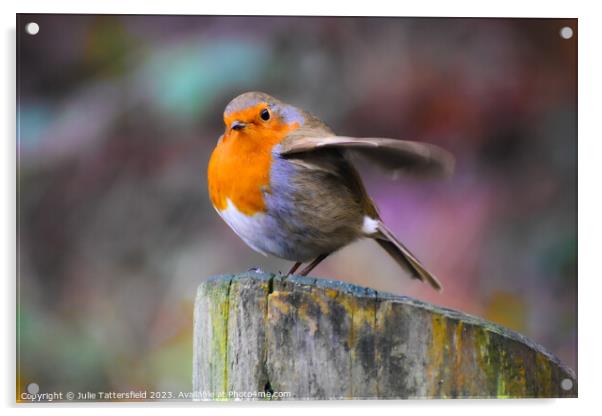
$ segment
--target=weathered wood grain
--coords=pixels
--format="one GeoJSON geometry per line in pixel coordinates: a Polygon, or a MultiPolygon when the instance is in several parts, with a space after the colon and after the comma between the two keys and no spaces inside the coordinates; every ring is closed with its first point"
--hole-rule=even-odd
{"type": "Polygon", "coordinates": [[[199,287],[195,304],[194,335],[193,391],[197,399],[298,399],[443,398],[556,397],[577,397],[577,385],[574,373],[541,347],[522,335],[476,317],[414,300],[340,282],[295,276],[287,277],[256,273],[246,273],[235,276],[219,276],[202,283],[199,287]],[[288,392],[287,397],[271,397],[272,392],[288,392]]]}

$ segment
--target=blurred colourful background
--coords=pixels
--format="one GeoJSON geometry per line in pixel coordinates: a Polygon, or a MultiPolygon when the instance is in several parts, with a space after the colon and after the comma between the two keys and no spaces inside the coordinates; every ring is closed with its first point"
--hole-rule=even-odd
{"type": "Polygon", "coordinates": [[[452,179],[440,182],[388,177],[364,164],[360,166],[368,189],[391,228],[445,284],[441,294],[407,277],[375,243],[364,240],[340,251],[319,266],[312,275],[343,280],[420,299],[481,316],[521,332],[547,348],[576,370],[577,308],[577,104],[577,20],[550,19],[344,18],[292,17],[18,15],[18,390],[35,381],[45,391],[191,391],[192,309],[197,284],[211,275],[244,271],[255,265],[272,272],[289,270],[289,262],[261,256],[245,246],[212,209],[206,190],[206,167],[211,150],[222,131],[222,111],[230,99],[244,91],[261,90],[316,113],[340,134],[404,138],[438,144],[456,154],[458,170],[452,179]],[[25,23],[38,22],[41,31],[33,37],[24,32],[25,23]],[[571,26],[576,36],[564,40],[559,30],[571,26]]]}

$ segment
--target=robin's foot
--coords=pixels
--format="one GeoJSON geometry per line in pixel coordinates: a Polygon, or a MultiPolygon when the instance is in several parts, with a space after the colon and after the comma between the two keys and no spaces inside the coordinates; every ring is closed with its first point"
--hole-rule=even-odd
{"type": "Polygon", "coordinates": [[[286,277],[292,274],[300,267],[302,263],[300,262],[296,262],[291,268],[288,272],[285,277],[286,277]]]}
{"type": "Polygon", "coordinates": [[[327,257],[330,253],[326,254],[323,254],[319,256],[303,269],[299,274],[302,276],[306,276],[321,262],[327,257]]]}

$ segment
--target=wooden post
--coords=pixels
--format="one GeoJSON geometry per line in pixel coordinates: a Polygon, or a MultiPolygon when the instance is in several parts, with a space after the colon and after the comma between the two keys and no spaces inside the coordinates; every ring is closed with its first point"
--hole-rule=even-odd
{"type": "Polygon", "coordinates": [[[246,273],[235,276],[218,276],[199,285],[194,314],[193,391],[196,399],[252,399],[453,398],[548,397],[577,397],[577,383],[573,372],[552,355],[526,337],[482,319],[401,296],[396,296],[341,282],[296,276],[284,277],[258,273],[246,273]]]}

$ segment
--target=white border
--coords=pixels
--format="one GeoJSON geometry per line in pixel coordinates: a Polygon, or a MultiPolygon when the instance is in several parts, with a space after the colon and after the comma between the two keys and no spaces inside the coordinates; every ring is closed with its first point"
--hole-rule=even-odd
{"type": "MultiPolygon", "coordinates": [[[[370,407],[377,407],[381,411],[413,411],[451,415],[483,414],[502,415],[522,410],[552,414],[576,414],[596,405],[597,389],[600,384],[601,366],[600,312],[596,306],[600,303],[602,275],[599,270],[602,202],[599,162],[602,137],[600,78],[602,74],[600,47],[602,19],[595,2],[557,1],[534,2],[509,0],[496,2],[470,1],[415,1],[397,2],[374,0],[353,3],[307,0],[292,2],[268,0],[216,2],[190,1],[106,0],[101,2],[29,0],[13,4],[3,4],[0,16],[4,25],[2,49],[1,81],[5,95],[1,101],[0,122],[6,134],[3,141],[1,179],[4,190],[0,211],[2,244],[0,264],[5,266],[3,295],[5,312],[2,327],[5,342],[1,343],[4,374],[0,386],[4,406],[14,406],[15,310],[15,60],[15,13],[43,13],[206,14],[259,14],[367,16],[389,15],[400,16],[547,17],[579,17],[579,258],[579,399],[553,400],[369,402],[310,402],[290,404],[237,404],[203,403],[187,411],[231,414],[232,410],[253,414],[270,412],[300,414],[322,410],[332,412],[335,407],[343,407],[342,412],[364,415],[370,407]]],[[[169,405],[114,405],[110,408],[122,407],[146,414],[164,414],[169,405]]],[[[63,405],[45,406],[44,412],[52,414],[80,413],[81,409],[63,405]]],[[[94,414],[105,414],[104,407],[96,406],[85,411],[94,414]]]]}
{"type": "Polygon", "coordinates": [[[317,0],[308,0],[292,2],[269,0],[217,2],[186,1],[152,2],[140,0],[124,1],[112,0],[90,3],[62,0],[49,2],[42,0],[29,0],[20,2],[17,10],[22,13],[113,13],[136,14],[209,14],[256,15],[322,15],[345,16],[446,16],[481,17],[562,17],[567,18],[581,16],[588,6],[581,6],[573,2],[551,0],[541,4],[519,0],[511,0],[482,3],[484,2],[462,0],[451,2],[442,0],[432,1],[395,2],[384,0],[372,0],[368,2],[329,2],[317,0]]]}

